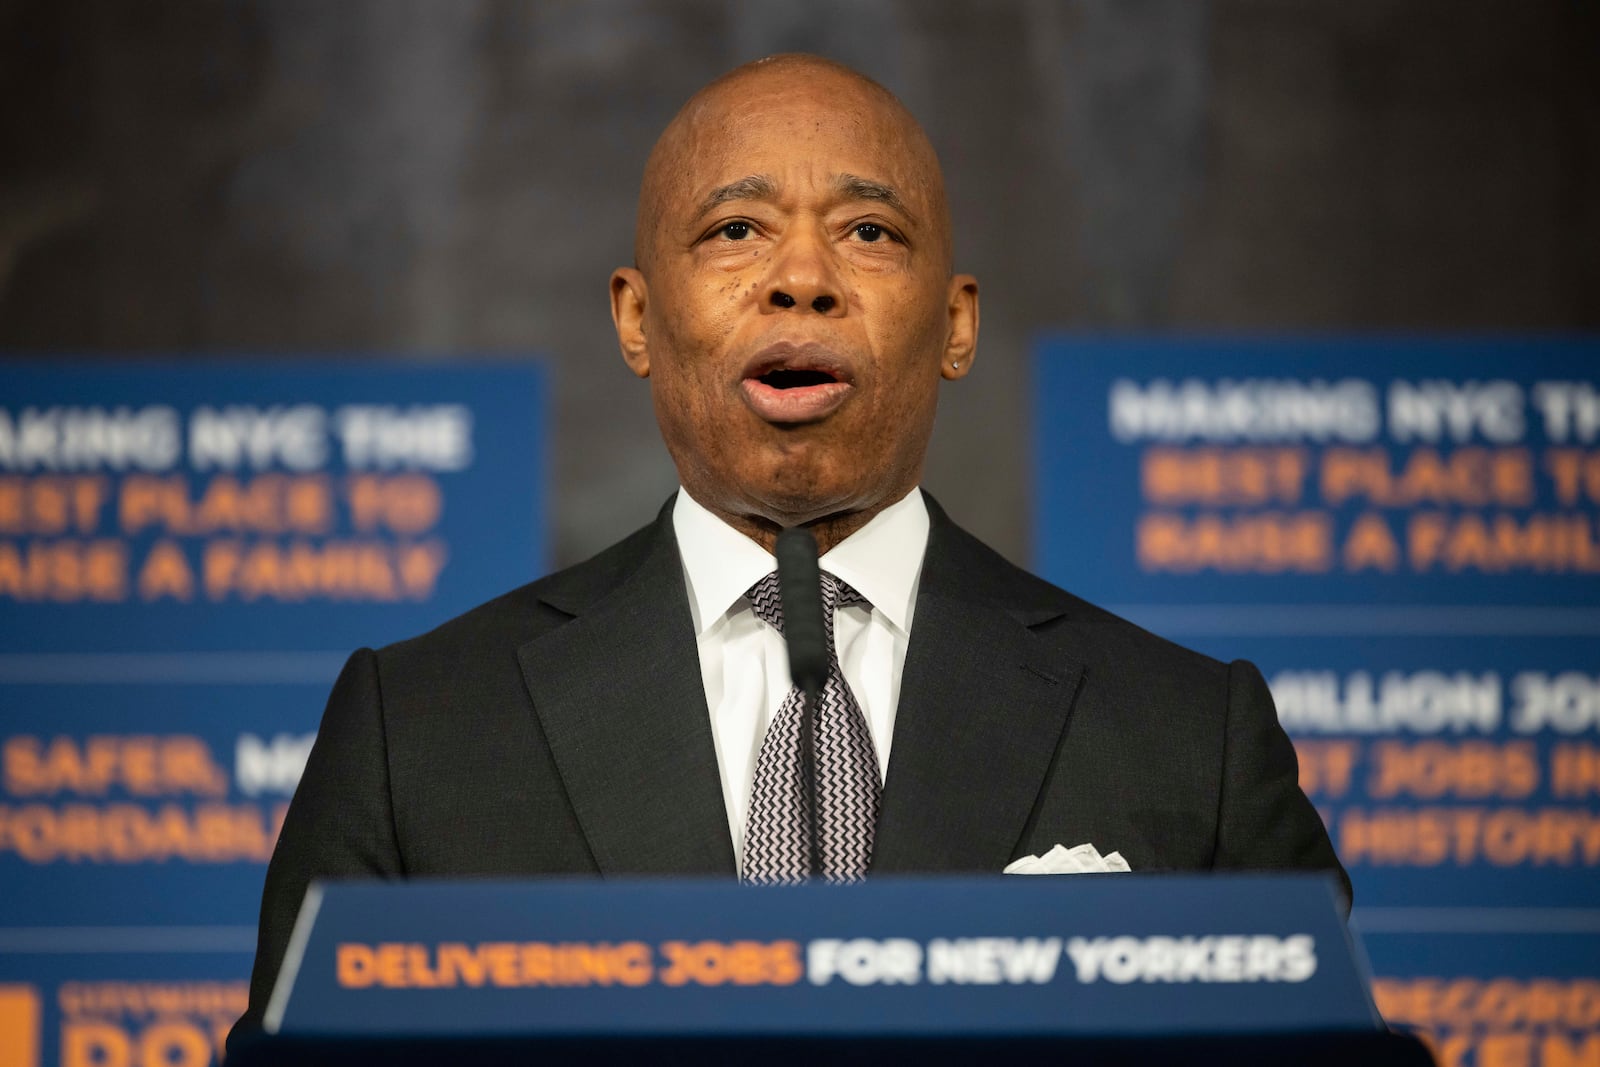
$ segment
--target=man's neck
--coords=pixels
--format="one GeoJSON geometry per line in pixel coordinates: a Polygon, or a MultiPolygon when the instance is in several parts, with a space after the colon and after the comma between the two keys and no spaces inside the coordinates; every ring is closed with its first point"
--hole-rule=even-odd
{"type": "MultiPolygon", "coordinates": [[[[810,531],[815,539],[819,556],[824,554],[869,523],[887,505],[880,505],[872,509],[829,515],[811,522],[799,523],[810,531]]],[[[754,541],[769,554],[774,553],[777,537],[785,527],[762,517],[730,514],[711,509],[726,523],[754,541]]]]}

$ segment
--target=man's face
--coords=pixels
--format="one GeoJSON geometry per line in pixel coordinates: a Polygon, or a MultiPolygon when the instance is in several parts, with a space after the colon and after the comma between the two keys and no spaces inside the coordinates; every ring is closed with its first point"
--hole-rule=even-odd
{"type": "Polygon", "coordinates": [[[686,490],[723,517],[787,526],[845,513],[876,512],[918,484],[941,379],[965,374],[976,334],[976,282],[948,276],[949,241],[936,162],[914,125],[876,92],[828,70],[757,72],[712,93],[685,118],[645,194],[640,271],[619,270],[613,278],[613,306],[625,356],[637,374],[650,377],[657,420],[686,490]]]}

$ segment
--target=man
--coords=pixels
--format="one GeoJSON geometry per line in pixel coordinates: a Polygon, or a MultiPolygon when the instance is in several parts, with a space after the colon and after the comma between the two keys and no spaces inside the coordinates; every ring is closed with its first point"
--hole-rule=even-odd
{"type": "Polygon", "coordinates": [[[814,57],[780,56],[738,69],[699,92],[671,123],[648,160],[640,198],[635,265],[612,275],[611,304],[624,360],[649,386],[682,487],[655,523],[589,561],[524,587],[410,642],[354,655],[338,681],[267,876],[248,1026],[260,1017],[307,883],[317,877],[556,875],[718,875],[779,882],[797,873],[785,851],[805,814],[793,784],[795,710],[779,631],[762,586],[780,530],[803,525],[815,534],[834,607],[834,658],[818,735],[848,740],[818,757],[818,779],[847,783],[850,803],[820,811],[832,873],[997,872],[1018,856],[1082,842],[1121,852],[1135,870],[1314,867],[1342,873],[1318,817],[1297,786],[1296,762],[1257,670],[1222,664],[1172,646],[1015,568],[955,526],[918,488],[940,386],[970,373],[978,330],[977,281],[951,272],[951,242],[939,164],[920,127],[890,93],[856,73],[814,57]]]}

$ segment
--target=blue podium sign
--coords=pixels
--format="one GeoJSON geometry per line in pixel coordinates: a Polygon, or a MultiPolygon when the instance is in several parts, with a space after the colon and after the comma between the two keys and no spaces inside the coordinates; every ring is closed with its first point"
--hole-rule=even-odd
{"type": "Polygon", "coordinates": [[[322,884],[309,891],[265,1024],[285,1035],[842,1036],[991,1036],[1374,1031],[1380,1027],[1326,879],[1315,875],[1163,876],[1102,876],[876,881],[853,887],[808,886],[757,890],[727,882],[322,884]]]}

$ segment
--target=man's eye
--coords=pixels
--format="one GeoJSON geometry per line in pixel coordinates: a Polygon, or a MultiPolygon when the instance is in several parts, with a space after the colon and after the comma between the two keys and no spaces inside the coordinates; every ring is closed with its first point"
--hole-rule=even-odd
{"type": "Polygon", "coordinates": [[[722,236],[730,240],[739,241],[749,236],[751,227],[749,223],[737,221],[726,224],[719,232],[722,236]]]}
{"type": "Polygon", "coordinates": [[[870,243],[877,241],[887,233],[882,227],[871,223],[862,223],[855,228],[855,233],[862,241],[870,243]]]}

